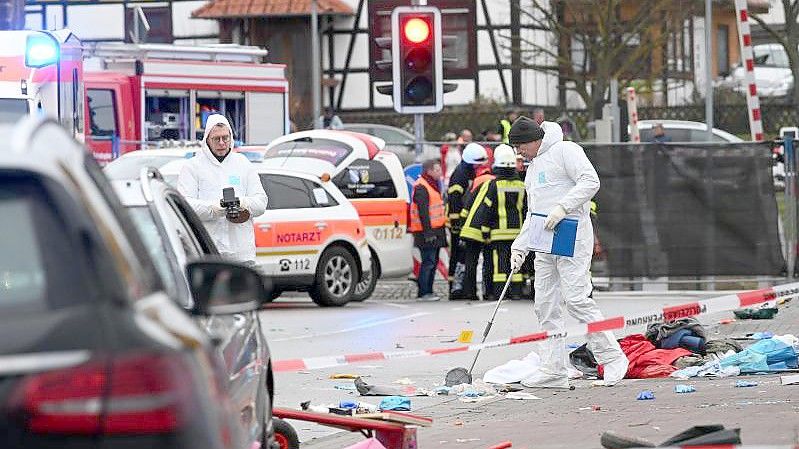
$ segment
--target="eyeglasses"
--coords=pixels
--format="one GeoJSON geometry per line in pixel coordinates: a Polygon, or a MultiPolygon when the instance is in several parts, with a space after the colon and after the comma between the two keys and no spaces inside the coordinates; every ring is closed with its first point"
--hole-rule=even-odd
{"type": "Polygon", "coordinates": [[[230,136],[221,136],[217,137],[211,137],[208,139],[212,142],[217,143],[227,143],[231,140],[230,136]]]}

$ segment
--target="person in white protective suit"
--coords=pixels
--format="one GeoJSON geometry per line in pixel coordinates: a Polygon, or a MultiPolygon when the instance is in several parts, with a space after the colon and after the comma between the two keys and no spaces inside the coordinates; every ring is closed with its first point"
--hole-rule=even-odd
{"type": "MultiPolygon", "coordinates": [[[[589,273],[593,250],[593,236],[589,203],[600,187],[598,175],[581,147],[575,143],[563,140],[563,131],[557,123],[544,121],[540,126],[532,119],[521,117],[512,124],[508,141],[530,162],[525,179],[529,211],[546,215],[544,228],[551,230],[566,216],[579,220],[574,256],[567,257],[538,253],[535,258],[535,312],[543,329],[550,333],[561,333],[565,328],[563,307],[581,323],[603,320],[603,316],[591,296],[592,285],[589,273]]],[[[569,388],[565,338],[552,338],[542,343],[542,367],[536,373],[521,383],[528,387],[569,388]]],[[[604,385],[610,386],[616,384],[626,375],[628,360],[610,331],[588,334],[586,343],[599,364],[604,365],[604,385]]],[[[527,219],[511,247],[511,271],[518,272],[525,260],[531,235],[530,219],[527,219]]]]}
{"type": "Polygon", "coordinates": [[[235,260],[255,264],[256,252],[253,218],[261,215],[266,211],[267,197],[258,174],[251,163],[244,155],[232,151],[233,135],[229,122],[223,115],[213,114],[208,117],[201,149],[196,156],[188,160],[180,172],[177,189],[186,199],[206,227],[221,255],[235,260]],[[236,216],[228,215],[227,209],[221,206],[220,201],[223,197],[223,189],[231,186],[240,202],[241,213],[236,216]]]}

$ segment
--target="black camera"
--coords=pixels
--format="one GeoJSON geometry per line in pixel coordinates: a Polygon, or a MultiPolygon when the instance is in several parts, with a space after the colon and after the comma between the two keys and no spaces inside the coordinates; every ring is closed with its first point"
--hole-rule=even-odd
{"type": "Polygon", "coordinates": [[[238,224],[247,221],[250,217],[249,212],[241,207],[239,198],[235,196],[235,190],[231,187],[223,188],[223,195],[220,201],[220,206],[226,209],[226,218],[230,221],[238,224]]]}

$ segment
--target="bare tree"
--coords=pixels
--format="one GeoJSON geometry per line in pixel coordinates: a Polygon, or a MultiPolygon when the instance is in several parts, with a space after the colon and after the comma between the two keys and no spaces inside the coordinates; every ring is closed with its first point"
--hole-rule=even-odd
{"type": "Polygon", "coordinates": [[[773,24],[766,23],[760,15],[751,15],[752,19],[755,21],[779,43],[785,49],[794,80],[793,84],[792,99],[794,105],[799,105],[799,85],[796,81],[799,77],[799,23],[796,22],[799,18],[799,0],[781,0],[785,18],[784,29],[781,31],[773,24]]]}
{"type": "Polygon", "coordinates": [[[16,30],[24,28],[25,18],[25,0],[0,0],[0,30],[16,30]]]}
{"type": "Polygon", "coordinates": [[[662,72],[655,72],[655,66],[664,71],[667,57],[655,62],[655,54],[664,55],[667,40],[674,31],[685,28],[685,20],[690,17],[694,2],[667,0],[632,1],[626,0],[532,0],[530,4],[521,7],[519,13],[548,32],[549,37],[544,41],[521,38],[521,50],[524,68],[530,68],[559,75],[569,89],[573,89],[583,100],[594,118],[599,115],[602,105],[606,100],[611,79],[618,78],[621,86],[632,80],[657,78],[662,72]]]}

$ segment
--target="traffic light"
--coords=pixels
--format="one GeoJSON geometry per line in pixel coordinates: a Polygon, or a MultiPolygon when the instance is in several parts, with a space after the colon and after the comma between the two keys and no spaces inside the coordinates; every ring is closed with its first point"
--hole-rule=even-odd
{"type": "Polygon", "coordinates": [[[393,94],[394,109],[401,113],[428,113],[441,111],[443,104],[443,78],[442,55],[441,14],[437,7],[415,6],[413,7],[396,7],[392,13],[392,50],[393,94]]]}

